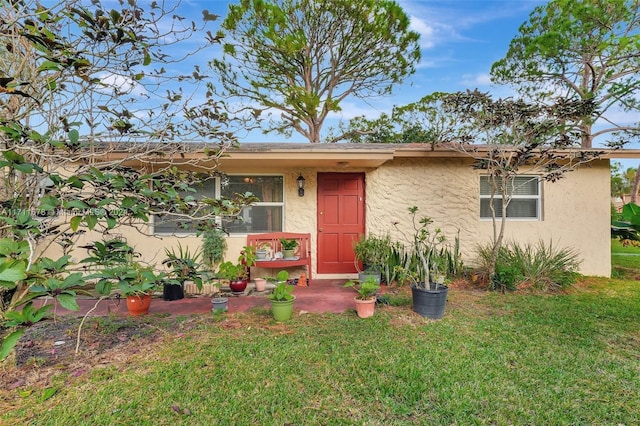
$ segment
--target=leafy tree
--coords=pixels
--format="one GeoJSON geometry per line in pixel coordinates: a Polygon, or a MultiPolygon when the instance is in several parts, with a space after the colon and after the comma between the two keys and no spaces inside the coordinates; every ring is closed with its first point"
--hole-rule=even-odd
{"type": "Polygon", "coordinates": [[[377,119],[369,120],[364,117],[356,117],[350,121],[344,133],[347,139],[355,143],[430,143],[433,150],[437,144],[451,142],[460,138],[455,120],[455,116],[443,110],[442,100],[451,95],[444,92],[434,92],[418,101],[404,106],[394,106],[391,116],[383,114],[377,119]]]}
{"type": "Polygon", "coordinates": [[[517,191],[518,185],[516,178],[524,173],[536,175],[536,180],[554,182],[564,177],[566,173],[598,158],[602,152],[580,148],[582,133],[579,125],[582,119],[594,115],[595,105],[590,101],[560,99],[550,105],[526,102],[520,99],[501,99],[493,100],[491,96],[476,90],[450,94],[442,99],[442,112],[454,116],[450,123],[458,123],[459,140],[452,145],[454,149],[464,152],[474,159],[473,167],[483,171],[487,177],[490,190],[489,206],[493,224],[493,234],[487,271],[490,277],[494,276],[497,258],[503,243],[509,205],[517,191]]]}
{"type": "Polygon", "coordinates": [[[628,194],[631,194],[636,177],[637,169],[630,167],[622,171],[622,164],[618,162],[613,162],[611,166],[611,197],[622,197],[628,194]]]}
{"type": "MultiPolygon", "coordinates": [[[[140,229],[152,214],[170,213],[207,220],[222,214],[232,214],[255,199],[249,194],[241,194],[234,200],[197,200],[191,195],[204,176],[184,171],[178,166],[197,165],[201,160],[214,161],[236,142],[231,130],[234,123],[228,119],[223,106],[209,92],[197,99],[193,96],[206,81],[197,66],[190,75],[169,74],[166,69],[189,54],[183,47],[178,58],[171,55],[172,44],[187,40],[203,26],[185,23],[172,8],[162,10],[154,1],[146,11],[132,2],[120,2],[119,8],[106,9],[99,1],[66,0],[44,6],[38,1],[6,1],[0,7],[0,61],[4,73],[0,79],[0,267],[0,329],[41,319],[44,312],[26,304],[37,297],[48,295],[66,308],[77,310],[76,289],[85,282],[81,269],[70,261],[77,237],[84,232],[101,239],[122,225],[140,229]],[[180,142],[180,138],[206,138],[212,142],[205,158],[187,155],[193,151],[202,151],[203,144],[180,142]],[[49,259],[42,254],[54,243],[62,245],[64,255],[58,259],[49,259]],[[28,307],[24,321],[11,312],[28,307]],[[168,92],[162,87],[169,82],[177,83],[168,92]]],[[[20,330],[10,333],[0,349],[2,359],[19,337],[20,330]]],[[[219,42],[209,33],[195,51],[201,51],[219,42]]]]}
{"type": "MultiPolygon", "coordinates": [[[[256,117],[268,110],[281,111],[281,120],[272,120],[266,130],[288,135],[295,129],[312,143],[320,143],[322,126],[329,113],[339,111],[341,102],[350,95],[360,98],[389,94],[393,86],[414,72],[414,65],[420,58],[417,33],[409,30],[409,19],[397,2],[386,0],[281,0],[266,2],[262,0],[245,0],[229,7],[229,13],[223,23],[225,42],[223,59],[211,61],[211,65],[220,78],[226,96],[240,97],[249,101],[256,117]]],[[[336,135],[330,142],[342,139],[342,135],[336,135]]]]}
{"type": "Polygon", "coordinates": [[[595,137],[609,135],[609,144],[617,146],[637,139],[640,134],[640,122],[625,124],[616,112],[625,111],[630,119],[637,120],[640,104],[640,2],[636,0],[553,0],[534,9],[528,21],[521,26],[518,34],[511,42],[506,56],[492,65],[491,75],[494,82],[512,85],[524,95],[538,100],[547,101],[556,96],[593,100],[596,104],[598,112],[591,116],[585,116],[578,122],[582,132],[582,147],[590,148],[595,137]]]}
{"type": "Polygon", "coordinates": [[[393,119],[393,115],[382,113],[377,119],[368,119],[364,116],[355,117],[346,124],[340,123],[338,129],[331,129],[328,137],[333,138],[334,132],[338,131],[342,136],[345,141],[353,143],[397,143],[401,137],[398,128],[398,123],[393,119]]]}
{"type": "Polygon", "coordinates": [[[600,151],[579,148],[583,136],[581,124],[583,120],[596,114],[596,104],[591,100],[570,100],[559,98],[548,105],[511,98],[494,100],[489,94],[476,90],[455,93],[434,93],[406,106],[394,107],[392,117],[384,116],[377,120],[367,120],[360,118],[351,122],[349,127],[352,142],[395,142],[430,143],[433,150],[437,144],[446,144],[446,148],[465,153],[474,160],[473,167],[483,171],[488,178],[490,189],[489,207],[492,213],[493,235],[488,258],[489,276],[494,275],[497,256],[503,244],[508,208],[517,187],[517,177],[525,173],[537,175],[537,179],[554,183],[568,172],[599,157],[600,151]]]}

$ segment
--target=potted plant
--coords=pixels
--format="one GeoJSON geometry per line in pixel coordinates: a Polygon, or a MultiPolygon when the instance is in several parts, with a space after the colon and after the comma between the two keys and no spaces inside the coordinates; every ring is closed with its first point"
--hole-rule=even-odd
{"type": "Polygon", "coordinates": [[[275,321],[286,321],[292,318],[295,297],[292,293],[294,287],[288,284],[289,273],[285,270],[280,270],[276,277],[277,283],[273,292],[269,297],[272,304],[272,311],[275,321]]]}
{"type": "Polygon", "coordinates": [[[366,236],[362,236],[354,246],[354,253],[355,255],[354,262],[359,273],[359,279],[362,283],[370,276],[374,277],[379,284],[381,281],[381,274],[391,250],[391,241],[389,236],[385,237],[379,237],[375,235],[370,235],[366,236]],[[359,268],[362,263],[362,270],[359,268]]]}
{"type": "Polygon", "coordinates": [[[271,244],[267,243],[268,242],[264,242],[257,246],[256,249],[256,257],[259,261],[260,260],[266,259],[272,257],[272,252],[271,254],[272,249],[271,244]]]}
{"type": "Polygon", "coordinates": [[[412,270],[406,270],[401,275],[411,282],[411,286],[413,305],[413,310],[422,316],[432,319],[440,319],[444,315],[448,290],[448,286],[431,280],[431,275],[434,255],[439,245],[445,242],[446,238],[440,228],[430,229],[433,220],[427,216],[418,217],[418,207],[414,206],[408,209],[412,219],[413,234],[409,239],[411,246],[412,254],[417,258],[417,262],[413,262],[412,270]]]}
{"type": "Polygon", "coordinates": [[[259,292],[264,292],[266,289],[267,278],[259,277],[258,278],[254,278],[255,291],[259,292]]]}
{"type": "Polygon", "coordinates": [[[169,301],[176,300],[184,298],[184,286],[187,281],[194,283],[200,291],[203,284],[200,270],[201,266],[199,262],[201,256],[201,252],[197,250],[193,252],[179,244],[177,250],[173,249],[165,249],[166,258],[161,262],[171,269],[163,283],[163,299],[169,301]]]}
{"type": "Polygon", "coordinates": [[[229,277],[234,277],[238,272],[238,266],[230,262],[226,262],[226,265],[221,264],[221,272],[216,273],[216,278],[213,279],[211,283],[213,290],[211,302],[212,302],[212,311],[215,312],[220,311],[224,312],[228,310],[227,306],[228,302],[228,298],[223,295],[221,288],[224,281],[230,281],[229,277]]]}
{"type": "Polygon", "coordinates": [[[96,285],[96,290],[101,294],[110,294],[115,284],[119,290],[120,294],[126,298],[127,307],[130,314],[135,316],[146,314],[150,306],[152,293],[157,286],[164,278],[164,273],[156,275],[151,267],[144,267],[137,262],[129,262],[127,263],[105,268],[91,277],[98,278],[96,285]]]}
{"type": "Polygon", "coordinates": [[[351,280],[344,284],[344,287],[352,287],[357,291],[358,295],[354,298],[356,306],[357,315],[361,318],[367,318],[373,316],[375,312],[375,306],[377,298],[376,294],[379,289],[380,285],[373,276],[368,276],[364,282],[351,280]]]}
{"type": "Polygon", "coordinates": [[[244,246],[240,253],[240,255],[238,258],[238,263],[244,268],[243,272],[243,276],[248,279],[250,275],[250,268],[256,264],[257,258],[256,252],[256,248],[252,246],[244,246]]]}
{"type": "Polygon", "coordinates": [[[229,261],[227,261],[220,264],[217,274],[216,274],[219,279],[228,280],[230,289],[234,293],[239,293],[243,292],[246,288],[247,282],[244,277],[245,269],[243,265],[239,263],[235,264],[229,261]]]}
{"type": "Polygon", "coordinates": [[[280,242],[283,256],[284,259],[291,259],[295,257],[295,252],[299,242],[295,239],[280,238],[280,242]]]}
{"type": "Polygon", "coordinates": [[[227,304],[228,306],[228,298],[223,296],[221,293],[221,286],[222,282],[218,279],[215,284],[215,292],[211,300],[212,304],[212,311],[215,312],[221,311],[222,312],[226,312],[228,309],[227,304]]]}

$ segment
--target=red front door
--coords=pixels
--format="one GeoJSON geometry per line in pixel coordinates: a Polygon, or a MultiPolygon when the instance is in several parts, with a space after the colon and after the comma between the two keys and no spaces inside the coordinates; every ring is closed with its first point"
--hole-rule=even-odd
{"type": "Polygon", "coordinates": [[[318,173],[318,231],[317,240],[318,250],[317,269],[318,273],[353,273],[357,272],[354,262],[353,244],[365,230],[364,220],[364,173],[318,173]]]}

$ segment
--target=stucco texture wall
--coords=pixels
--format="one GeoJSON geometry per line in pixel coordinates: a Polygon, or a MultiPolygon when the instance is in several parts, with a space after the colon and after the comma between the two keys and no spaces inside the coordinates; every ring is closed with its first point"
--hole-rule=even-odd
{"type": "MultiPolygon", "coordinates": [[[[434,221],[433,226],[442,228],[450,241],[459,233],[462,254],[467,264],[473,263],[475,245],[489,242],[493,235],[492,221],[479,219],[479,178],[481,171],[474,170],[467,159],[406,159],[396,160],[366,174],[367,202],[367,231],[377,233],[390,233],[393,237],[403,239],[403,234],[412,235],[408,207],[417,206],[420,214],[431,217],[434,221]]],[[[572,247],[579,251],[582,260],[581,273],[588,275],[609,276],[611,268],[610,255],[609,161],[601,161],[567,174],[565,178],[554,183],[546,182],[542,183],[542,220],[507,221],[504,237],[526,243],[551,242],[558,247],[572,247]]]]}
{"type": "MultiPolygon", "coordinates": [[[[366,232],[382,235],[388,233],[397,240],[411,234],[409,207],[418,206],[420,215],[427,215],[434,220],[433,226],[442,228],[451,242],[459,232],[461,250],[466,264],[473,263],[475,245],[489,242],[493,234],[491,221],[479,219],[479,171],[472,169],[470,160],[450,158],[409,158],[390,161],[376,169],[327,169],[301,168],[279,171],[284,173],[285,232],[311,232],[314,275],[316,270],[317,172],[365,172],[366,232]],[[306,180],[305,197],[299,197],[295,180],[300,173],[306,180]]],[[[543,182],[542,221],[507,221],[506,238],[524,242],[551,241],[559,247],[573,247],[579,251],[582,259],[581,272],[587,275],[610,276],[610,249],[609,162],[604,160],[567,174],[564,179],[554,183],[543,182]]],[[[164,257],[164,249],[182,244],[196,250],[201,244],[201,238],[193,236],[180,237],[168,236],[156,237],[145,235],[131,229],[121,228],[113,235],[122,235],[141,253],[144,260],[159,266],[164,257]]],[[[246,236],[240,235],[228,238],[227,260],[235,261],[246,242],[246,236]]],[[[73,253],[74,260],[80,260],[87,254],[81,250],[73,253]]],[[[90,241],[96,235],[86,235],[81,243],[90,241]]],[[[256,271],[255,276],[269,275],[269,271],[256,271]]],[[[268,171],[252,170],[246,173],[257,174],[268,171]]],[[[149,229],[144,224],[141,229],[148,233],[149,229]]]]}

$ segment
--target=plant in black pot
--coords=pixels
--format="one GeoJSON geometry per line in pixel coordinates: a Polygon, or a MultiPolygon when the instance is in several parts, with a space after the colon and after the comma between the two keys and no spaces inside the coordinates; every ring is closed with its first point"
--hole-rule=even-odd
{"type": "Polygon", "coordinates": [[[200,264],[201,252],[197,250],[193,252],[190,249],[179,244],[177,249],[165,249],[166,258],[161,263],[171,269],[163,283],[163,296],[164,300],[176,300],[184,298],[184,286],[186,282],[193,282],[200,291],[202,289],[201,262],[200,264]]]}
{"type": "Polygon", "coordinates": [[[431,279],[432,268],[435,264],[434,257],[437,252],[438,247],[446,241],[443,231],[439,228],[432,229],[433,220],[426,216],[418,217],[418,207],[414,206],[408,209],[411,216],[413,235],[409,238],[411,254],[417,261],[412,263],[411,269],[403,271],[402,276],[411,282],[413,305],[413,310],[422,316],[434,319],[440,319],[444,314],[449,287],[431,279]]]}

